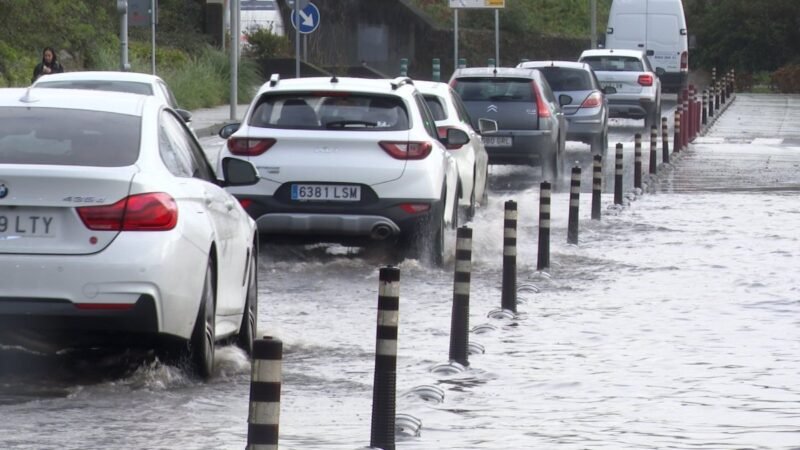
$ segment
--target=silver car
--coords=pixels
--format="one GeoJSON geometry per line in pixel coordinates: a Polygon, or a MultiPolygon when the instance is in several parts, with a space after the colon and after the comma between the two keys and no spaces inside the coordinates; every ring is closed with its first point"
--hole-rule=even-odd
{"type": "Polygon", "coordinates": [[[653,69],[644,51],[636,50],[608,49],[584,50],[578,61],[587,63],[591,66],[602,86],[616,88],[616,93],[608,95],[611,117],[643,119],[647,129],[660,123],[661,113],[661,83],[657,73],[653,69]]]}
{"type": "Polygon", "coordinates": [[[585,63],[570,61],[529,61],[518,64],[519,68],[536,68],[545,76],[554,94],[559,100],[568,124],[566,136],[568,140],[579,141],[590,145],[592,153],[601,154],[608,148],[608,120],[609,116],[608,101],[605,93],[616,93],[614,87],[602,88],[590,66],[585,63]]]}

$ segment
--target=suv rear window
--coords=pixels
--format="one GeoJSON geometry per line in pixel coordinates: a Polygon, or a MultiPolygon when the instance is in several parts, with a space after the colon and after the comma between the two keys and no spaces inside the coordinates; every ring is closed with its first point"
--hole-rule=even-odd
{"type": "Polygon", "coordinates": [[[6,107],[0,109],[0,163],[17,164],[71,165],[106,167],[119,167],[133,164],[138,158],[139,153],[141,121],[140,117],[106,112],[53,108],[36,108],[6,107]]]}
{"type": "Polygon", "coordinates": [[[539,68],[553,91],[581,91],[594,89],[591,78],[590,73],[585,70],[559,67],[554,66],[539,68]]]}
{"type": "Polygon", "coordinates": [[[462,78],[457,80],[454,89],[460,96],[464,102],[477,101],[502,101],[527,102],[536,101],[533,92],[532,80],[523,78],[502,78],[498,77],[480,78],[462,78]]]}
{"type": "Polygon", "coordinates": [[[296,129],[314,129],[360,131],[409,130],[408,114],[404,102],[400,97],[357,93],[329,92],[310,92],[308,93],[293,93],[267,94],[261,97],[249,122],[250,126],[269,128],[296,129]]]}
{"type": "Polygon", "coordinates": [[[629,71],[640,72],[644,71],[644,67],[642,61],[636,57],[612,55],[607,56],[589,56],[581,59],[581,61],[589,64],[594,71],[629,71]]]}

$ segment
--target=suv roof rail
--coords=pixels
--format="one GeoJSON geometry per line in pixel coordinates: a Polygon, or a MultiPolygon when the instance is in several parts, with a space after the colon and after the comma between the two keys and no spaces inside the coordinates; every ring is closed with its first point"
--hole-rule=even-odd
{"type": "Polygon", "coordinates": [[[414,85],[413,81],[410,77],[404,76],[394,78],[391,82],[391,86],[393,90],[397,89],[401,86],[405,84],[414,85]]]}
{"type": "Polygon", "coordinates": [[[280,80],[280,74],[278,73],[273,73],[270,78],[269,81],[269,85],[272,87],[276,86],[280,80]]]}

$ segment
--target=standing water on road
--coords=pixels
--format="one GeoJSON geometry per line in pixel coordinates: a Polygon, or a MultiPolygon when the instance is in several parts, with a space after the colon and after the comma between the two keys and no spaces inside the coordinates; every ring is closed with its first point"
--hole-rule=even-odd
{"type": "MultiPolygon", "coordinates": [[[[800,274],[800,146],[791,146],[800,126],[785,124],[781,142],[749,142],[737,133],[735,146],[720,134],[729,118],[753,116],[771,108],[795,111],[779,101],[761,103],[760,111],[746,111],[750,101],[765,102],[763,97],[740,96],[708,135],[651,181],[651,190],[622,207],[610,207],[613,196],[604,193],[602,221],[589,220],[590,195],[581,195],[580,245],[566,245],[568,193],[553,193],[550,270],[537,273],[538,186],[513,191],[493,189],[489,204],[474,218],[470,327],[491,323],[469,337],[486,348],[485,353],[470,356],[470,369],[453,375],[432,374],[431,367],[448,359],[453,268],[435,269],[411,260],[401,262],[397,411],[422,420],[420,435],[398,435],[398,449],[634,449],[697,448],[800,449],[800,274]],[[518,318],[490,319],[486,313],[500,306],[504,201],[518,202],[518,318]],[[445,392],[442,403],[415,395],[414,387],[436,385],[445,392]]],[[[240,351],[225,346],[217,351],[217,374],[207,385],[190,378],[180,369],[152,361],[127,369],[124,358],[90,358],[50,361],[56,367],[46,370],[34,362],[36,355],[0,348],[0,448],[242,448],[246,439],[250,365],[240,351]]],[[[336,246],[296,246],[265,244],[260,259],[260,332],[284,341],[280,447],[284,449],[355,449],[369,445],[379,266],[389,263],[375,248],[364,252],[336,246]]],[[[500,167],[492,173],[507,178],[531,176],[528,170],[500,167]]]]}

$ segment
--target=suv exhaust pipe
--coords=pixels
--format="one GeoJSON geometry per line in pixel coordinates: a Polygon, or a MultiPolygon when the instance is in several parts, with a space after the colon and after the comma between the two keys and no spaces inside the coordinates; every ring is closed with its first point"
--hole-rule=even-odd
{"type": "Polygon", "coordinates": [[[376,224],[372,229],[370,233],[370,237],[374,240],[384,240],[392,236],[394,233],[393,229],[387,224],[376,224]]]}

